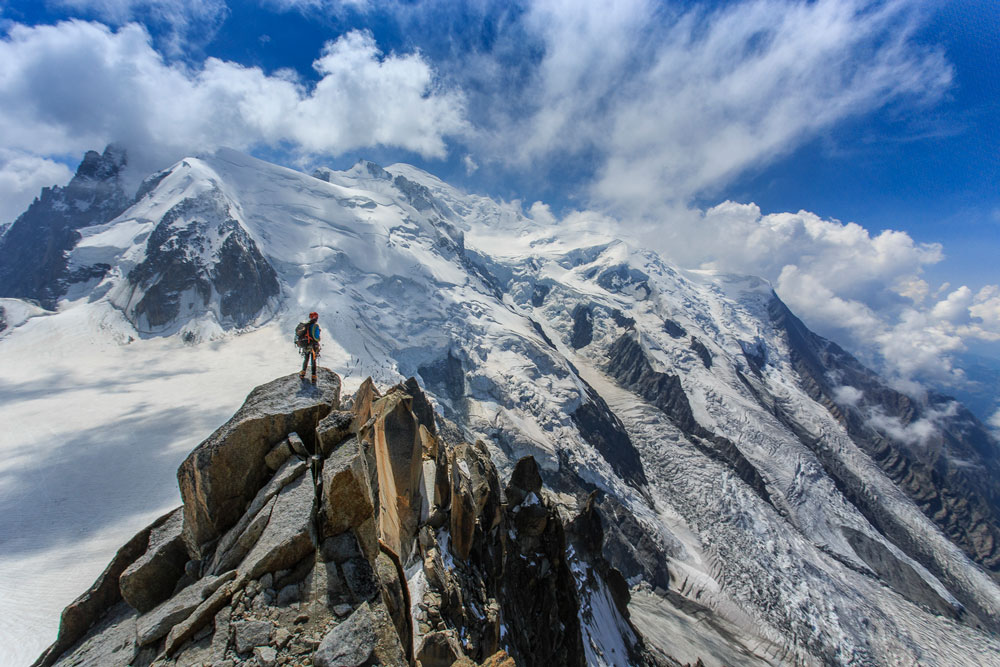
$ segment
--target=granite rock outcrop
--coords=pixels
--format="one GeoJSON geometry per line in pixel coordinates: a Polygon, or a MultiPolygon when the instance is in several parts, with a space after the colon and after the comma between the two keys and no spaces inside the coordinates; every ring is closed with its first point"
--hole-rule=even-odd
{"type": "MultiPolygon", "coordinates": [[[[296,375],[279,378],[254,390],[234,417],[193,450],[177,471],[183,505],[157,520],[123,547],[93,587],[65,610],[58,640],[36,661],[37,666],[91,664],[143,667],[173,665],[467,665],[586,665],[582,615],[588,613],[588,594],[577,591],[581,575],[597,586],[615,586],[624,577],[597,555],[593,559],[568,544],[564,515],[549,498],[534,458],[520,459],[508,484],[503,485],[485,444],[461,442],[452,423],[439,434],[440,417],[413,378],[381,393],[369,378],[349,400],[341,401],[339,376],[323,368],[318,386],[301,382],[296,375]]],[[[600,520],[588,507],[574,534],[582,541],[601,543],[600,520]]],[[[618,618],[630,635],[636,665],[648,662],[622,605],[618,618]]]]}

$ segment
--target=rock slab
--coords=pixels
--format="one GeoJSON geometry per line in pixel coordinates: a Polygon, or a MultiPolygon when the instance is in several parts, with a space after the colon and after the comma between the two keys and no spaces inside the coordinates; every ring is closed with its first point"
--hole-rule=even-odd
{"type": "Polygon", "coordinates": [[[337,626],[324,637],[313,657],[313,662],[316,667],[357,667],[366,663],[371,655],[376,640],[375,619],[367,603],[362,603],[349,618],[337,626]]]}
{"type": "Polygon", "coordinates": [[[332,410],[340,405],[340,378],[330,370],[320,368],[318,386],[303,382],[294,374],[277,379],[253,390],[237,413],[190,454],[178,469],[178,481],[184,505],[183,537],[189,552],[198,557],[204,557],[207,544],[216,539],[239,520],[247,503],[252,499],[270,474],[266,461],[266,455],[293,432],[311,437],[317,424],[332,410]]]}

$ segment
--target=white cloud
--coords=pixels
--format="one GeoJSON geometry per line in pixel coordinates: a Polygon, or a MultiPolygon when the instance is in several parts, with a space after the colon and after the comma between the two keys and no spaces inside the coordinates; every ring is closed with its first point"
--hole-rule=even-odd
{"type": "Polygon", "coordinates": [[[833,388],[834,400],[838,403],[844,405],[854,406],[858,404],[864,395],[861,390],[851,386],[844,385],[833,388]]]}
{"type": "Polygon", "coordinates": [[[949,294],[945,299],[935,304],[931,312],[934,317],[945,321],[952,322],[968,319],[969,313],[969,308],[972,304],[973,296],[972,291],[966,286],[962,286],[949,294]]]}
{"type": "Polygon", "coordinates": [[[988,424],[993,430],[994,435],[1000,439],[1000,408],[988,419],[988,424]]]}
{"type": "Polygon", "coordinates": [[[921,418],[905,424],[897,417],[885,414],[880,408],[872,409],[867,416],[868,423],[884,434],[896,440],[913,445],[926,445],[933,438],[940,434],[940,424],[941,420],[955,416],[959,405],[953,401],[941,407],[928,409],[921,418]]]}
{"type": "Polygon", "coordinates": [[[70,21],[51,26],[13,26],[0,44],[0,100],[0,146],[40,155],[83,151],[117,140],[128,146],[133,157],[145,150],[149,169],[163,166],[163,161],[225,145],[240,149],[291,144],[303,154],[336,154],[371,145],[397,146],[432,158],[446,155],[445,136],[465,131],[464,99],[461,92],[439,88],[430,65],[418,54],[381,54],[369,33],[350,32],[327,44],[314,65],[321,79],[309,86],[284,70],[269,76],[259,69],[211,58],[198,68],[167,63],[151,45],[148,32],[133,23],[114,32],[97,23],[70,21]]]}
{"type": "Polygon", "coordinates": [[[889,230],[873,235],[857,224],[823,219],[809,212],[762,215],[757,205],[726,202],[703,212],[676,206],[663,220],[631,230],[643,244],[658,250],[680,265],[759,275],[769,280],[782,300],[816,332],[843,343],[906,391],[920,389],[913,379],[933,380],[945,385],[959,385],[967,381],[955,362],[955,354],[964,351],[972,341],[1000,341],[1000,287],[988,286],[974,294],[967,286],[937,290],[932,301],[926,303],[931,288],[921,276],[925,268],[943,259],[941,245],[916,243],[906,232],[889,230]]]}
{"type": "Polygon", "coordinates": [[[478,170],[479,166],[471,156],[467,154],[463,157],[462,162],[465,168],[467,174],[470,175],[478,170]]]}
{"type": "Polygon", "coordinates": [[[550,206],[539,201],[535,201],[527,211],[529,217],[537,222],[547,225],[554,225],[557,221],[551,210],[550,206]]]}
{"type": "Polygon", "coordinates": [[[922,304],[930,292],[930,285],[924,280],[915,276],[905,276],[898,279],[892,288],[895,292],[909,299],[915,304],[922,304]]]}
{"type": "Polygon", "coordinates": [[[74,174],[64,164],[18,151],[0,149],[0,224],[11,222],[27,208],[43,186],[65,185],[74,174]]]}
{"type": "Polygon", "coordinates": [[[969,308],[969,312],[972,316],[981,320],[984,326],[996,331],[1000,331],[1000,286],[996,285],[988,285],[980,290],[975,297],[974,302],[969,308]]]}
{"type": "Polygon", "coordinates": [[[228,8],[225,0],[50,0],[54,5],[76,11],[82,17],[96,17],[109,24],[119,26],[132,22],[141,22],[165,28],[165,35],[161,46],[174,57],[184,55],[190,45],[209,41],[223,23],[228,13],[228,8]]]}
{"type": "Polygon", "coordinates": [[[793,149],[837,123],[904,100],[914,104],[938,99],[950,85],[953,72],[940,51],[919,47],[912,38],[918,22],[913,3],[897,0],[876,4],[863,0],[751,0],[709,9],[700,6],[682,13],[652,0],[629,0],[613,3],[581,3],[568,0],[541,0],[531,3],[524,22],[531,35],[539,38],[545,50],[527,92],[510,100],[512,120],[504,130],[489,136],[499,144],[519,147],[509,155],[520,164],[592,152],[599,156],[597,177],[591,192],[596,201],[622,211],[648,213],[658,200],[686,202],[694,195],[724,184],[748,168],[757,167],[793,149]],[[521,115],[525,103],[533,110],[526,118],[521,115]]]}
{"type": "Polygon", "coordinates": [[[359,11],[367,11],[372,9],[374,2],[370,0],[261,0],[261,4],[279,11],[297,11],[301,12],[320,11],[337,15],[347,8],[355,9],[359,11]]]}

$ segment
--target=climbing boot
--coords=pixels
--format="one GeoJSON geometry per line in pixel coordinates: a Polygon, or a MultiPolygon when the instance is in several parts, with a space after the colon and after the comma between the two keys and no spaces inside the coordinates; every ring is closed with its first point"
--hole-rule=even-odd
{"type": "Polygon", "coordinates": [[[316,374],[313,374],[311,377],[311,383],[315,385],[316,383],[317,385],[317,379],[318,379],[316,374]]]}
{"type": "Polygon", "coordinates": [[[304,370],[302,370],[299,374],[299,376],[300,380],[304,380],[306,375],[306,371],[304,370]]]}

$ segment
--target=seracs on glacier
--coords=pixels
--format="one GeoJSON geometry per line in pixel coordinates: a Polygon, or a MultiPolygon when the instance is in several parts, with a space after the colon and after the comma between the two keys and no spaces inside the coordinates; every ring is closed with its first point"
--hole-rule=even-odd
{"type": "MultiPolygon", "coordinates": [[[[56,311],[44,311],[19,300],[2,301],[8,327],[0,336],[0,420],[10,425],[0,437],[7,517],[0,526],[11,550],[0,556],[0,657],[25,664],[53,639],[59,610],[88,585],[116,547],[151,518],[178,504],[172,472],[188,450],[238,406],[248,388],[298,366],[290,332],[307,311],[319,310],[324,333],[322,363],[341,375],[352,392],[367,375],[384,385],[415,375],[445,415],[488,445],[501,471],[529,453],[537,458],[568,517],[589,491],[600,489],[608,539],[604,554],[634,586],[630,612],[647,645],[680,663],[1000,665],[998,570],[973,561],[858,444],[845,425],[879,386],[840,385],[849,372],[819,368],[843,401],[826,405],[809,394],[792,331],[770,286],[758,278],[679,269],[586,218],[552,225],[525,217],[519,207],[467,194],[412,166],[359,163],[346,172],[321,169],[309,176],[224,149],[211,156],[186,159],[146,180],[135,203],[110,222],[84,228],[68,259],[71,270],[90,279],[70,286],[56,311]],[[18,641],[28,627],[45,628],[34,644],[18,641]]],[[[581,591],[591,610],[583,620],[590,664],[625,664],[627,653],[605,590],[581,591]]]]}

